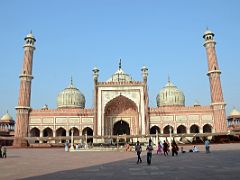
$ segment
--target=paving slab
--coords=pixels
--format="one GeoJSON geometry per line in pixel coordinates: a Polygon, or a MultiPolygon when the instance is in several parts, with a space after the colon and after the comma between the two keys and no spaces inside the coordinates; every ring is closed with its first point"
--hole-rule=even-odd
{"type": "MultiPolygon", "coordinates": [[[[71,152],[64,152],[64,148],[41,149],[37,148],[19,149],[8,148],[8,157],[5,159],[0,159],[0,180],[23,179],[57,179],[68,179],[95,180],[102,179],[106,180],[111,179],[127,180],[134,179],[154,179],[181,180],[192,179],[196,180],[200,179],[223,180],[240,180],[240,143],[236,144],[225,144],[211,145],[211,153],[206,154],[202,145],[198,146],[201,152],[195,153],[179,153],[179,155],[174,157],[170,156],[158,155],[154,152],[151,165],[147,165],[146,160],[146,152],[142,152],[143,163],[136,164],[136,160],[137,160],[135,152],[111,152],[107,151],[99,152],[90,152],[90,151],[70,153],[71,152]]],[[[193,146],[184,146],[185,151],[189,149],[193,146]]]]}

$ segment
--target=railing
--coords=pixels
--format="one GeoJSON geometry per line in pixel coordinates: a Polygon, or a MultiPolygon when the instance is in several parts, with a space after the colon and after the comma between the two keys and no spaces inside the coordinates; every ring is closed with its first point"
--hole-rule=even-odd
{"type": "MultiPolygon", "coordinates": [[[[86,136],[88,140],[89,139],[119,139],[144,138],[165,137],[165,138],[169,137],[169,134],[149,134],[147,135],[115,135],[109,136],[111,135],[101,136],[89,136],[91,135],[85,136],[86,135],[78,136],[73,136],[74,141],[75,140],[77,140],[81,139],[86,140],[86,136]]],[[[172,134],[172,138],[177,137],[207,137],[212,136],[231,135],[236,135],[240,136],[240,132],[236,132],[230,131],[232,132],[213,133],[191,133],[185,134],[187,133],[181,134],[172,134]]],[[[61,140],[71,140],[71,136],[59,136],[55,137],[27,137],[23,138],[29,141],[29,140],[42,141],[61,140]]],[[[1,136],[0,135],[0,140],[13,140],[16,138],[13,136],[9,137],[1,136]]]]}

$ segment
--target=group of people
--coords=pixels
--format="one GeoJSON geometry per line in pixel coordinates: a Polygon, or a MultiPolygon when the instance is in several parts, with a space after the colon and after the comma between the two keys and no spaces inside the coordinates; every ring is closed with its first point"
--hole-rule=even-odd
{"type": "MultiPolygon", "coordinates": [[[[162,154],[163,151],[165,156],[166,156],[170,150],[169,147],[169,145],[165,140],[163,144],[160,141],[158,144],[157,150],[157,154],[162,154]]],[[[153,140],[149,139],[149,142],[146,148],[147,154],[147,162],[149,166],[151,163],[153,147],[152,145],[152,141],[153,140]]],[[[143,163],[142,162],[141,156],[142,148],[140,144],[138,140],[137,143],[135,147],[135,150],[137,154],[137,164],[139,163],[143,163]]],[[[172,150],[171,148],[172,152],[172,156],[177,155],[178,155],[178,150],[179,150],[176,142],[175,141],[174,139],[171,144],[172,150]]]]}
{"type": "MultiPolygon", "coordinates": [[[[153,148],[151,139],[149,139],[149,144],[148,144],[146,149],[147,151],[147,162],[149,166],[151,164],[152,154],[153,148]]],[[[135,150],[137,154],[137,159],[138,157],[137,161],[137,165],[138,163],[142,163],[141,155],[142,149],[142,148],[138,140],[137,143],[135,147],[135,150]]]]}
{"type": "MultiPolygon", "coordinates": [[[[170,152],[170,146],[168,142],[164,140],[164,141],[163,145],[160,140],[160,142],[158,142],[157,150],[157,154],[162,154],[163,151],[164,156],[168,156],[168,152],[170,152]]],[[[152,145],[152,141],[153,140],[149,139],[149,142],[146,149],[147,151],[147,162],[149,166],[151,163],[153,147],[152,145]]],[[[141,156],[142,148],[138,140],[137,143],[135,147],[135,150],[137,154],[137,164],[142,162],[141,156]]],[[[171,148],[172,156],[176,155],[177,157],[179,149],[179,148],[174,138],[171,144],[171,148]]],[[[209,145],[210,143],[208,139],[206,139],[204,143],[205,147],[206,153],[209,153],[210,151],[210,147],[209,145]]],[[[191,152],[199,152],[199,150],[196,145],[192,147],[191,152]]],[[[181,147],[181,150],[183,154],[184,152],[183,147],[181,147]]]]}
{"type": "Polygon", "coordinates": [[[6,146],[1,146],[0,144],[0,158],[6,158],[7,156],[7,151],[6,146]]]}
{"type": "MultiPolygon", "coordinates": [[[[170,144],[166,141],[164,139],[164,143],[162,145],[161,141],[159,142],[158,143],[157,150],[157,154],[162,154],[163,151],[164,156],[168,156],[168,152],[170,152],[170,144]]],[[[172,156],[177,155],[178,155],[178,151],[179,149],[177,144],[173,138],[173,140],[171,144],[172,156]]]]}

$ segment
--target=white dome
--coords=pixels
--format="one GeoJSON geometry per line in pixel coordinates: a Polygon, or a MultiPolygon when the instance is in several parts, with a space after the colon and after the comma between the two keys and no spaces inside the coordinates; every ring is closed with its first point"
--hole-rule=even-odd
{"type": "Polygon", "coordinates": [[[230,114],[230,116],[236,116],[240,115],[240,112],[235,108],[234,107],[230,114]]]}
{"type": "Polygon", "coordinates": [[[121,59],[120,60],[119,65],[119,69],[106,81],[109,82],[132,82],[133,80],[131,76],[127,74],[122,70],[121,59]]]}
{"type": "Polygon", "coordinates": [[[132,82],[133,80],[131,76],[125,73],[122,69],[118,69],[107,81],[108,82],[132,82]]]}
{"type": "Polygon", "coordinates": [[[164,88],[162,88],[157,96],[156,101],[157,99],[157,105],[158,107],[163,106],[185,106],[185,97],[182,91],[181,91],[169,80],[167,84],[166,84],[164,88]]]}
{"type": "Polygon", "coordinates": [[[4,121],[13,121],[12,115],[11,117],[10,114],[7,112],[6,114],[2,116],[1,120],[4,121]]]}
{"type": "Polygon", "coordinates": [[[57,107],[60,108],[85,108],[85,98],[83,94],[75,87],[73,85],[71,80],[71,84],[61,92],[59,94],[57,98],[57,107]]]}

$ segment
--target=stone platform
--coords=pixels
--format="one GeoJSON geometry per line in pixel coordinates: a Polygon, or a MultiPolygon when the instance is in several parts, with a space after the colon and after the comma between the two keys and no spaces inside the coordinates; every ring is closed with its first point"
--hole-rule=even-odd
{"type": "MultiPolygon", "coordinates": [[[[91,180],[102,179],[107,180],[122,179],[126,180],[135,179],[149,179],[184,180],[188,179],[195,180],[207,179],[216,180],[240,180],[240,144],[221,144],[217,145],[211,145],[211,153],[205,154],[203,145],[199,146],[200,152],[198,153],[181,153],[175,157],[170,156],[166,157],[162,155],[158,155],[154,152],[151,166],[147,165],[146,160],[146,152],[142,153],[143,164],[136,164],[136,156],[135,152],[110,152],[106,151],[102,152],[78,152],[74,153],[64,152],[64,148],[36,149],[32,148],[26,149],[8,149],[8,155],[7,159],[0,159],[0,179],[6,180],[17,179],[72,179],[91,180]]],[[[193,146],[184,146],[185,151],[189,149],[193,146]]]]}

